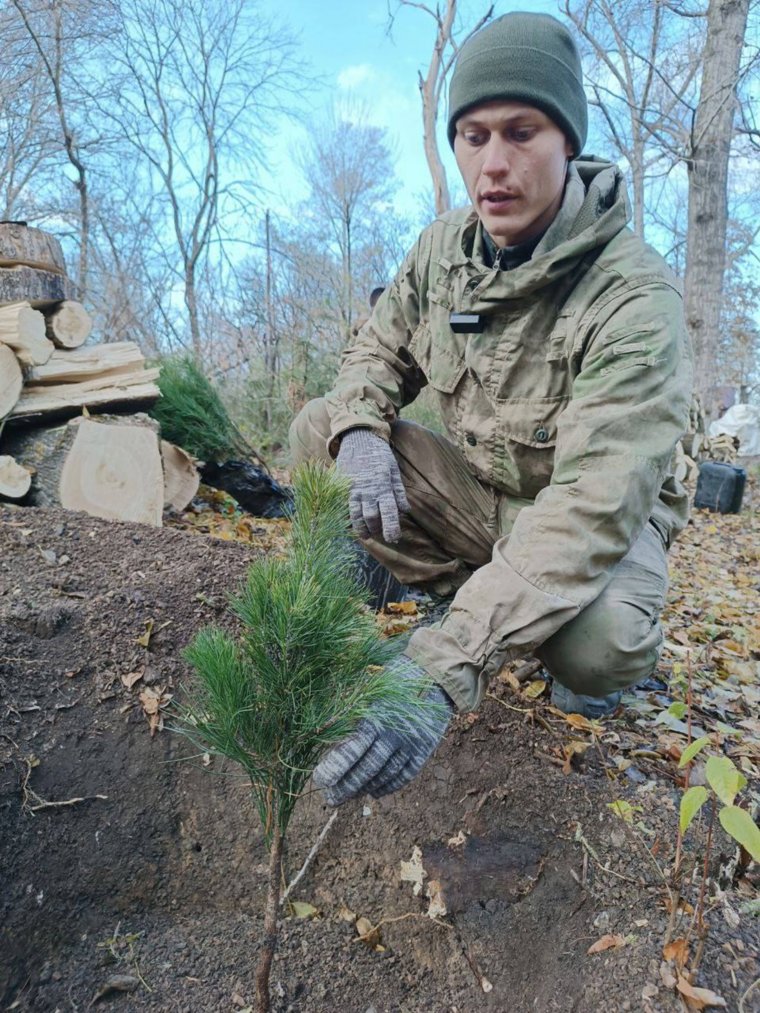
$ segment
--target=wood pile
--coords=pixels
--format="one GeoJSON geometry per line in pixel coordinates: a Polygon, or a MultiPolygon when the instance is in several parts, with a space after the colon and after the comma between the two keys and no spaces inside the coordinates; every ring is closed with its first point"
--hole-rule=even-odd
{"type": "Polygon", "coordinates": [[[15,221],[0,224],[0,498],[22,499],[34,505],[58,504],[98,516],[160,525],[164,506],[182,510],[197,492],[199,477],[195,462],[186,453],[161,440],[158,424],[140,412],[161,396],[156,383],[160,369],[147,367],[139,347],[133,342],[86,344],[93,324],[66,273],[62,247],[53,236],[15,221]]]}

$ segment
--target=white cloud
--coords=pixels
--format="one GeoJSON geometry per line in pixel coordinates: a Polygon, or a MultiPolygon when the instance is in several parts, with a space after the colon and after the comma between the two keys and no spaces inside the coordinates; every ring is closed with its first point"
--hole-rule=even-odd
{"type": "Polygon", "coordinates": [[[337,76],[337,84],[340,89],[345,90],[350,90],[370,80],[374,75],[374,71],[370,64],[361,64],[347,67],[340,71],[337,76]]]}

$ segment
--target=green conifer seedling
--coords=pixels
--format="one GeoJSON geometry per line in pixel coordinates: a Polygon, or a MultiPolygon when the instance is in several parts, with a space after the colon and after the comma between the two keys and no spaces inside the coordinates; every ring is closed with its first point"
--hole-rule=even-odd
{"type": "Polygon", "coordinates": [[[201,749],[238,762],[251,780],[252,794],[269,850],[269,874],[263,938],[256,976],[256,1013],[269,1010],[269,974],[276,944],[283,844],[294,808],[323,752],[350,733],[373,705],[381,705],[385,715],[402,714],[407,718],[432,705],[423,700],[429,686],[415,688],[384,669],[396,651],[392,642],[383,638],[355,578],[355,565],[348,534],[347,481],[317,462],[301,466],[294,477],[295,507],[288,553],[285,559],[261,559],[252,564],[243,587],[231,600],[231,609],[242,623],[238,639],[213,626],[200,631],[185,653],[197,673],[197,682],[180,711],[181,730],[201,749]]]}

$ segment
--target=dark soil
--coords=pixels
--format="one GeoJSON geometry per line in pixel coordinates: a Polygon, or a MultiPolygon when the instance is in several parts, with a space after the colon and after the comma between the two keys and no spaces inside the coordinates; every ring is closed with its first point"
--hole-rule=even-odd
{"type": "MultiPolygon", "coordinates": [[[[95,1003],[118,1011],[235,1011],[253,1004],[253,974],[262,919],[267,860],[245,784],[236,771],[189,756],[189,745],[167,727],[152,735],[139,693],[177,694],[189,673],[180,653],[200,626],[211,621],[231,624],[224,598],[244,574],[252,552],[238,545],[178,531],[107,522],[62,511],[0,508],[0,997],[6,1010],[85,1010],[110,980],[116,988],[95,1003]],[[153,622],[148,648],[136,642],[153,622]]],[[[344,807],[294,896],[319,910],[310,918],[285,917],[272,976],[273,1009],[346,1013],[498,1010],[517,1012],[680,1011],[681,1001],[661,977],[665,890],[656,866],[668,866],[675,840],[677,793],[673,782],[658,776],[612,782],[607,759],[592,748],[565,775],[555,761],[558,731],[527,703],[500,684],[477,716],[458,717],[443,746],[415,782],[395,797],[344,807]],[[440,881],[449,912],[442,919],[427,918],[428,899],[399,877],[417,845],[429,877],[440,881]],[[620,796],[638,805],[654,836],[647,839],[629,829],[607,806],[620,796]],[[378,950],[358,939],[352,914],[380,925],[378,950]],[[590,945],[607,933],[623,935],[626,945],[588,956],[590,945]]],[[[715,989],[733,1011],[759,974],[756,921],[727,917],[725,906],[713,900],[698,985],[715,989]]],[[[303,799],[292,824],[285,878],[296,873],[329,815],[318,794],[303,799]]],[[[744,1013],[760,1009],[760,986],[744,999],[744,1013]]],[[[715,861],[733,851],[720,837],[715,861]]]]}

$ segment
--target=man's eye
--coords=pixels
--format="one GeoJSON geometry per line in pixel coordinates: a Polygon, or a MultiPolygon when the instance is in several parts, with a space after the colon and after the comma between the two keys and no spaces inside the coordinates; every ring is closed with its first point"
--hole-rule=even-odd
{"type": "Polygon", "coordinates": [[[513,131],[513,139],[519,142],[524,142],[530,140],[534,134],[534,129],[525,127],[527,128],[518,128],[513,131]]]}
{"type": "Polygon", "coordinates": [[[470,131],[464,132],[464,137],[468,144],[475,145],[480,145],[484,143],[486,139],[484,134],[470,131]]]}

